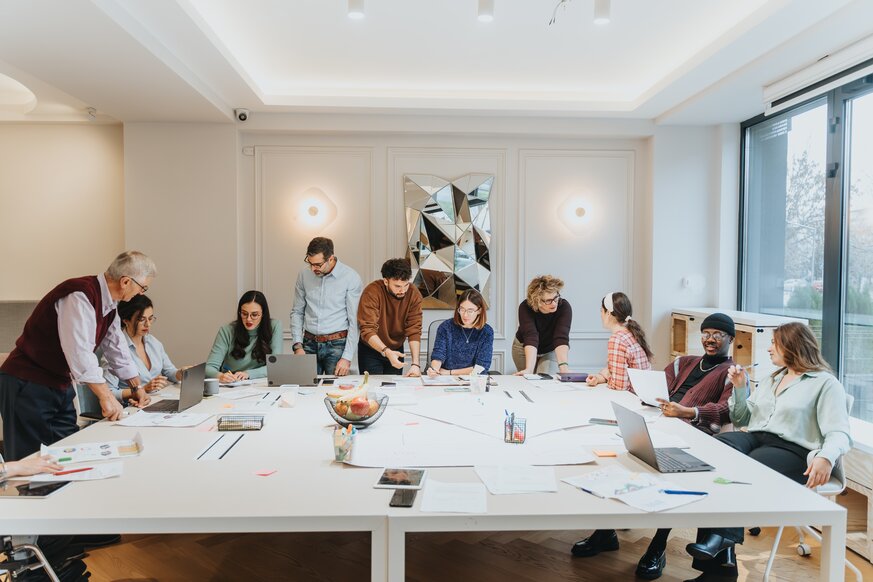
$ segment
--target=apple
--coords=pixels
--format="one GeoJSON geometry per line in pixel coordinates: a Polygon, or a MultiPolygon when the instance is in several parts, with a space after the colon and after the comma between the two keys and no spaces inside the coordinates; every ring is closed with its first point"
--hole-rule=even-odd
{"type": "Polygon", "coordinates": [[[337,402],[335,405],[335,412],[340,416],[345,417],[348,412],[349,408],[347,403],[343,402],[337,402]]]}
{"type": "Polygon", "coordinates": [[[362,417],[370,415],[370,405],[369,400],[365,398],[356,398],[350,402],[350,408],[352,413],[362,417]]]}
{"type": "Polygon", "coordinates": [[[374,400],[370,399],[372,400],[369,400],[369,412],[368,416],[372,416],[378,411],[379,407],[380,406],[378,401],[374,400]]]}

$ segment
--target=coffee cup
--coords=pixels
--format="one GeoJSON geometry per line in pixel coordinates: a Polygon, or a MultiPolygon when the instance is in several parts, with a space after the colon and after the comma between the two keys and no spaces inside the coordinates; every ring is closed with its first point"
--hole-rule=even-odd
{"type": "Polygon", "coordinates": [[[219,379],[215,378],[204,379],[204,396],[213,396],[219,394],[219,379]]]}

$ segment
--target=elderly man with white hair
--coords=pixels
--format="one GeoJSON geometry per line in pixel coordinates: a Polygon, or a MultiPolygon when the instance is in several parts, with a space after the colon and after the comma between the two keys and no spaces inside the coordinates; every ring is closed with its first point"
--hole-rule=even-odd
{"type": "Polygon", "coordinates": [[[135,250],[119,254],[103,274],[69,279],[56,286],[40,301],[27,321],[14,349],[0,368],[0,415],[3,421],[4,447],[7,459],[19,460],[39,450],[42,443],[51,444],[77,431],[76,415],[73,403],[75,382],[87,385],[99,399],[103,415],[110,420],[118,420],[122,412],[121,406],[106,383],[95,352],[100,347],[116,377],[128,379],[136,404],[143,406],[150,400],[140,385],[139,373],[122,334],[116,311],[117,303],[145,292],[156,275],[155,263],[147,256],[135,250]]]}

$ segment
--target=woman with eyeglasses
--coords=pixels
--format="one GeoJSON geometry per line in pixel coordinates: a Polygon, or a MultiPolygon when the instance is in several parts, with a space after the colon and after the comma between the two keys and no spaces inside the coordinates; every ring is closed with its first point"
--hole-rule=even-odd
{"type": "MultiPolygon", "coordinates": [[[[181,380],[182,370],[177,368],[169,358],[162,344],[151,332],[153,323],[157,320],[152,302],[145,294],[140,294],[127,301],[120,301],[117,308],[124,337],[138,371],[141,385],[147,393],[156,391],[171,383],[181,380]]],[[[105,367],[104,377],[118,400],[124,403],[130,399],[131,391],[126,380],[120,380],[105,367]]]]}
{"type": "Polygon", "coordinates": [[[556,363],[559,372],[569,372],[569,337],[572,318],[572,310],[568,301],[559,296],[564,284],[562,280],[549,275],[535,277],[529,284],[525,300],[519,306],[518,313],[519,327],[512,345],[512,356],[519,375],[553,371],[556,363]]]}
{"type": "Polygon", "coordinates": [[[469,375],[477,365],[486,373],[490,369],[492,356],[494,335],[492,327],[486,323],[486,307],[484,299],[480,293],[473,289],[468,289],[459,296],[453,319],[444,321],[437,329],[428,375],[432,377],[439,375],[469,375]]]}
{"type": "Polygon", "coordinates": [[[206,376],[210,378],[218,378],[220,382],[227,383],[249,379],[265,378],[267,374],[266,365],[267,354],[282,354],[282,329],[281,320],[271,319],[266,298],[260,291],[252,290],[243,294],[238,303],[237,316],[236,320],[221,327],[216,337],[206,363],[206,376]]]}
{"type": "Polygon", "coordinates": [[[607,366],[599,372],[588,376],[587,383],[591,387],[605,382],[611,390],[627,390],[630,386],[627,368],[651,370],[651,360],[653,356],[641,327],[632,317],[632,306],[628,297],[622,291],[606,294],[601,303],[601,319],[603,327],[612,332],[608,342],[608,353],[607,366]]]}

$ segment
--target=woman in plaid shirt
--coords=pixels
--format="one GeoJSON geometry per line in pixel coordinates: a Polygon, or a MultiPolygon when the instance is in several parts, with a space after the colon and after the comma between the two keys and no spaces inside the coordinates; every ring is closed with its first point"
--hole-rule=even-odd
{"type": "Polygon", "coordinates": [[[608,354],[607,367],[596,374],[588,375],[587,382],[590,387],[603,383],[607,383],[609,388],[615,390],[626,390],[631,388],[626,368],[650,370],[653,355],[646,340],[644,331],[632,318],[632,307],[628,297],[622,292],[609,293],[603,298],[601,306],[601,317],[604,328],[609,329],[612,333],[608,343],[608,354]]]}

